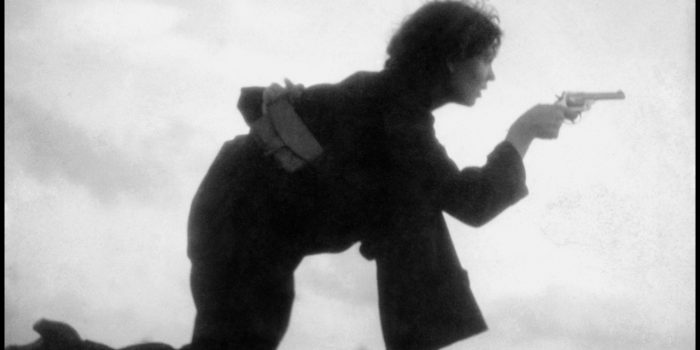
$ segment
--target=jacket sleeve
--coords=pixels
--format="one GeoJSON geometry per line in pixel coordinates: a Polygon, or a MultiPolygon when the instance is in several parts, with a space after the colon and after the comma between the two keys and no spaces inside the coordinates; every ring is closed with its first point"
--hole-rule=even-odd
{"type": "MultiPolygon", "coordinates": [[[[525,172],[522,160],[516,149],[507,141],[500,143],[488,157],[486,164],[481,167],[468,167],[460,170],[447,154],[444,147],[435,139],[432,116],[426,121],[412,121],[406,118],[387,122],[386,128],[391,163],[396,172],[392,181],[395,185],[394,194],[396,199],[405,205],[415,206],[415,203],[423,203],[433,208],[437,207],[470,226],[481,226],[495,217],[509,206],[526,196],[528,192],[525,182],[525,172]]],[[[415,211],[430,209],[414,207],[415,211]]]]}
{"type": "Polygon", "coordinates": [[[525,182],[525,172],[521,157],[510,142],[504,141],[496,147],[488,157],[487,163],[482,167],[469,167],[462,170],[455,176],[448,174],[438,190],[437,197],[442,209],[462,221],[473,226],[481,226],[495,217],[508,207],[526,196],[528,192],[525,182]]]}

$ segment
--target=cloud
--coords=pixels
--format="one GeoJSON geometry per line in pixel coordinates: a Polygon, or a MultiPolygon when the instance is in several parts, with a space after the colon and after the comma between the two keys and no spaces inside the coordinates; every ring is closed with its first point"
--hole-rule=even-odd
{"type": "Polygon", "coordinates": [[[502,338],[514,348],[529,344],[531,349],[540,348],[532,345],[539,343],[543,344],[565,339],[566,349],[690,349],[695,340],[694,327],[691,312],[667,309],[662,310],[642,307],[643,301],[626,297],[606,296],[602,293],[593,293],[554,286],[543,293],[536,295],[499,299],[484,307],[494,336],[502,338]]]}
{"type": "Polygon", "coordinates": [[[349,305],[375,308],[378,302],[375,269],[374,261],[368,261],[359,254],[356,246],[340,254],[325,254],[306,257],[297,271],[297,277],[300,298],[304,298],[304,295],[313,294],[334,300],[349,305]]]}
{"type": "Polygon", "coordinates": [[[5,90],[11,96],[30,100],[33,105],[56,114],[60,113],[60,118],[93,135],[105,135],[115,147],[134,153],[155,150],[183,156],[182,148],[166,148],[160,142],[170,145],[176,142],[193,151],[187,160],[198,164],[198,177],[207,167],[198,163],[204,152],[212,158],[222,139],[229,138],[238,131],[248,130],[242,119],[237,115],[235,98],[242,83],[241,74],[253,75],[250,66],[260,61],[252,59],[239,63],[241,56],[223,57],[202,38],[184,35],[175,28],[193,16],[190,7],[133,1],[114,2],[104,1],[41,2],[42,6],[32,6],[28,3],[12,1],[8,7],[6,41],[5,90]],[[186,139],[167,138],[185,135],[186,139]]]}
{"type": "Polygon", "coordinates": [[[90,193],[67,181],[42,185],[32,178],[21,178],[11,192],[9,216],[14,220],[5,226],[5,269],[6,341],[17,344],[29,342],[36,337],[30,326],[41,316],[69,322],[85,337],[115,346],[133,343],[146,336],[175,345],[186,341],[191,327],[193,309],[187,281],[189,266],[185,253],[186,237],[186,209],[177,204],[164,209],[152,203],[128,199],[109,206],[101,205],[90,193]]]}
{"type": "Polygon", "coordinates": [[[78,127],[51,113],[38,107],[29,100],[5,94],[5,155],[10,161],[10,166],[5,169],[5,176],[30,176],[44,182],[56,181],[62,179],[85,187],[96,197],[104,202],[112,202],[121,194],[144,200],[150,199],[170,181],[165,168],[160,164],[143,156],[127,154],[99,137],[90,136],[78,127]]]}

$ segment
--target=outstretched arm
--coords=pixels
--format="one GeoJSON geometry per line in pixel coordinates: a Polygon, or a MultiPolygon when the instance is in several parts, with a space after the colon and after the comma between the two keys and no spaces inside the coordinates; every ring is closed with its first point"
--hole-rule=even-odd
{"type": "Polygon", "coordinates": [[[463,169],[456,174],[446,178],[440,187],[439,200],[442,208],[451,215],[469,225],[478,227],[490,221],[507,208],[526,196],[528,192],[525,182],[525,171],[519,151],[512,143],[505,141],[496,147],[488,157],[487,163],[481,167],[470,167],[463,169]]]}
{"type": "Polygon", "coordinates": [[[522,160],[534,138],[551,139],[556,138],[564,118],[570,111],[565,107],[554,105],[537,105],[526,112],[514,122],[509,131],[505,141],[498,145],[489,156],[486,164],[481,167],[471,167],[460,170],[450,158],[434,136],[431,119],[426,122],[412,121],[396,116],[388,124],[387,131],[391,146],[391,161],[399,173],[395,180],[402,192],[397,194],[405,203],[420,202],[428,197],[432,205],[440,208],[462,221],[473,226],[481,226],[524,197],[528,192],[525,183],[525,170],[522,160]]]}
{"type": "Polygon", "coordinates": [[[445,211],[462,221],[473,226],[483,225],[508,207],[526,195],[525,174],[521,156],[515,146],[509,142],[501,142],[489,156],[487,163],[481,167],[471,167],[460,170],[448,156],[445,150],[435,137],[431,119],[411,119],[395,114],[392,119],[387,118],[386,132],[389,141],[390,161],[393,175],[388,184],[394,189],[388,192],[395,198],[391,201],[405,206],[426,205],[425,207],[413,207],[414,212],[418,213],[438,209],[445,211]]]}

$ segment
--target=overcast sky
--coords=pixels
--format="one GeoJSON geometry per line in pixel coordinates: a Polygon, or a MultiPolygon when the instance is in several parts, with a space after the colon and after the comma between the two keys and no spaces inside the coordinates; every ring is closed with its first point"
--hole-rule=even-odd
{"type": "MultiPolygon", "coordinates": [[[[29,343],[37,337],[31,325],[42,317],[68,322],[85,338],[119,347],[147,340],[180,346],[189,342],[194,314],[188,283],[189,263],[186,257],[186,220],[192,196],[222,142],[248,130],[236,108],[240,87],[281,82],[285,77],[305,85],[338,81],[357,70],[380,70],[391,33],[422,1],[327,1],[5,0],[5,345],[29,343]]],[[[491,330],[448,349],[476,349],[695,349],[695,331],[695,25],[695,1],[493,0],[505,34],[494,68],[496,77],[474,108],[448,106],[436,111],[438,136],[458,165],[480,165],[519,115],[536,103],[551,102],[562,90],[625,91],[627,100],[597,103],[578,125],[565,125],[557,141],[536,141],[525,159],[530,195],[487,225],[476,230],[447,217],[452,236],[491,330]]],[[[280,349],[383,349],[378,313],[374,264],[363,260],[355,246],[343,254],[307,257],[297,272],[297,295],[290,327],[280,349]]]]}

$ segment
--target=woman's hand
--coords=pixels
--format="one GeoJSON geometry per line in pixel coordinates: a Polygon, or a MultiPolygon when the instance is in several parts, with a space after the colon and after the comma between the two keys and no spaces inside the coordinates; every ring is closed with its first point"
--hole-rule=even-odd
{"type": "Polygon", "coordinates": [[[510,128],[507,135],[506,140],[512,143],[523,158],[530,144],[535,138],[548,139],[557,139],[561,126],[565,119],[574,117],[578,112],[560,105],[548,104],[540,104],[531,108],[516,120],[510,128]]]}

